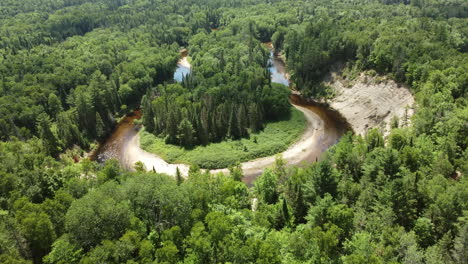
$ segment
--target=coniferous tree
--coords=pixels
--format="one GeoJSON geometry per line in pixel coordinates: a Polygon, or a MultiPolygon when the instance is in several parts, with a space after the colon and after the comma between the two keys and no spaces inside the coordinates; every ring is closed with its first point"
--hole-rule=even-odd
{"type": "Polygon", "coordinates": [[[189,148],[193,146],[195,141],[194,134],[195,132],[192,125],[188,119],[184,118],[180,123],[178,127],[178,137],[180,144],[181,145],[187,148],[189,148]]]}
{"type": "Polygon", "coordinates": [[[246,129],[248,127],[248,123],[247,114],[245,108],[243,104],[242,104],[238,107],[237,116],[238,127],[239,133],[239,137],[243,137],[247,136],[247,132],[248,133],[246,129]]]}
{"type": "Polygon", "coordinates": [[[46,152],[47,153],[52,156],[57,156],[60,150],[58,141],[51,129],[52,123],[49,116],[44,113],[39,116],[38,115],[37,124],[37,128],[39,132],[39,134],[42,140],[44,148],[46,152]]]}
{"type": "Polygon", "coordinates": [[[290,218],[289,211],[286,199],[283,196],[282,203],[282,213],[284,220],[285,224],[288,225],[289,223],[290,218]]]}
{"type": "Polygon", "coordinates": [[[95,125],[96,133],[96,137],[99,139],[103,138],[106,134],[107,133],[105,124],[104,123],[102,120],[101,116],[97,111],[96,113],[96,127],[95,125]]]}
{"type": "Polygon", "coordinates": [[[176,166],[176,177],[177,185],[180,185],[183,181],[183,179],[181,173],[178,166],[177,168],[176,166]]]}
{"type": "Polygon", "coordinates": [[[456,264],[467,264],[468,262],[468,221],[464,220],[467,221],[460,226],[460,227],[458,236],[455,238],[454,243],[454,247],[452,251],[452,255],[454,259],[456,264]]]}
{"type": "Polygon", "coordinates": [[[176,143],[178,133],[178,129],[176,116],[174,110],[170,110],[169,113],[169,114],[166,120],[166,132],[165,130],[166,136],[166,142],[169,143],[176,143]]]}
{"type": "Polygon", "coordinates": [[[251,129],[253,133],[259,132],[262,128],[262,121],[261,112],[257,104],[255,103],[251,103],[249,109],[249,124],[251,129]]]}
{"type": "Polygon", "coordinates": [[[234,105],[233,104],[230,110],[229,121],[229,136],[234,139],[236,139],[240,138],[241,134],[240,135],[241,130],[239,126],[238,117],[236,109],[234,105]]]}
{"type": "Polygon", "coordinates": [[[154,111],[152,106],[150,97],[148,95],[144,95],[142,99],[142,107],[143,113],[142,118],[142,122],[148,132],[155,132],[155,121],[154,123],[155,118],[154,111]]]}
{"type": "Polygon", "coordinates": [[[51,93],[48,98],[48,111],[49,115],[56,119],[56,117],[59,113],[63,111],[63,108],[59,98],[53,93],[51,93]]]}
{"type": "Polygon", "coordinates": [[[295,209],[294,214],[296,223],[303,223],[305,219],[304,219],[307,214],[307,206],[305,203],[304,197],[303,196],[302,185],[298,184],[295,185],[296,192],[296,196],[295,209]]]}

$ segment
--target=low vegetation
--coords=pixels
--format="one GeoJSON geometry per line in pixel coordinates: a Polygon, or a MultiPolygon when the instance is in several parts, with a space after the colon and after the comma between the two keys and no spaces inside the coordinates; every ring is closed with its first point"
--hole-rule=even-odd
{"type": "Polygon", "coordinates": [[[210,169],[225,168],[236,163],[250,160],[261,157],[269,156],[283,151],[287,149],[289,145],[299,138],[307,125],[303,113],[296,109],[292,109],[290,117],[286,117],[282,120],[267,122],[263,130],[256,133],[251,133],[249,138],[245,138],[234,140],[228,140],[217,143],[211,143],[205,146],[199,146],[189,149],[179,146],[165,143],[163,139],[145,131],[141,131],[140,143],[141,147],[147,151],[158,155],[170,163],[184,163],[197,165],[202,168],[210,169]]]}

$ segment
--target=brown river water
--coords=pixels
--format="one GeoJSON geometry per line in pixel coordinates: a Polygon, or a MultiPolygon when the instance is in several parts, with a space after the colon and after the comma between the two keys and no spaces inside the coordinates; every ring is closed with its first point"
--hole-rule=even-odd
{"type": "MultiPolygon", "coordinates": [[[[349,130],[349,126],[341,115],[322,104],[302,98],[297,92],[293,92],[290,96],[290,100],[292,105],[304,113],[308,122],[308,126],[303,136],[285,152],[281,153],[288,165],[305,165],[316,161],[328,148],[337,143],[342,135],[349,130]]],[[[120,121],[111,134],[90,157],[92,159],[101,163],[112,158],[119,160],[126,169],[133,169],[135,161],[143,161],[147,170],[154,170],[158,172],[174,175],[177,167],[185,177],[188,173],[189,166],[182,164],[168,164],[156,155],[147,152],[141,149],[139,145],[139,128],[133,124],[133,120],[142,118],[140,110],[135,110],[120,121]]],[[[265,168],[274,165],[275,156],[256,159],[252,161],[242,163],[242,167],[244,174],[243,180],[246,184],[251,185],[255,178],[260,175],[265,168]]],[[[269,67],[272,74],[272,81],[282,83],[289,82],[286,77],[284,63],[283,61],[272,53],[271,66],[269,67]]],[[[210,173],[228,172],[227,169],[211,170],[210,173]]]]}

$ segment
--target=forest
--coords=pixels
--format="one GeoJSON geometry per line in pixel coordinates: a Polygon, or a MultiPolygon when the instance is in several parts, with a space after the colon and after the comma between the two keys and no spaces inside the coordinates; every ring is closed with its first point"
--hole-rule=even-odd
{"type": "Polygon", "coordinates": [[[468,2],[464,0],[119,0],[1,0],[0,8],[0,263],[187,263],[341,263],[468,264],[468,248],[468,2]],[[156,173],[135,165],[135,170],[126,170],[116,159],[98,163],[83,156],[109,135],[120,119],[141,107],[143,128],[170,143],[188,148],[231,139],[247,138],[270,122],[290,115],[289,91],[285,86],[271,83],[268,68],[269,50],[261,43],[272,42],[276,52],[284,56],[292,86],[307,98],[318,99],[333,96],[320,80],[337,64],[345,65],[350,79],[364,71],[390,78],[411,88],[416,100],[416,111],[407,127],[395,122],[389,136],[374,128],[364,136],[347,133],[316,162],[301,166],[288,166],[279,155],[273,168],[268,168],[249,186],[242,182],[242,169],[238,163],[230,165],[230,174],[210,174],[192,165],[187,178],[156,173]],[[182,47],[188,48],[194,70],[179,84],[173,78],[182,47]]]}

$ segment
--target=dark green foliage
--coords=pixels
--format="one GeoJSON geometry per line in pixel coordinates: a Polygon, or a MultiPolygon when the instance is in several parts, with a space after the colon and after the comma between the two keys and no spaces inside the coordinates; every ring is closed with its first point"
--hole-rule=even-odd
{"type": "Polygon", "coordinates": [[[39,132],[39,134],[42,139],[45,152],[46,153],[52,156],[55,156],[60,152],[58,139],[51,129],[51,125],[52,125],[50,118],[47,114],[42,114],[38,117],[37,124],[37,129],[39,132]]]}
{"type": "Polygon", "coordinates": [[[338,178],[335,171],[333,169],[331,163],[327,160],[321,161],[314,164],[309,171],[307,177],[304,187],[306,191],[306,197],[310,202],[314,202],[315,199],[319,197],[324,197],[325,194],[329,194],[335,197],[337,190],[337,186],[338,178]]]}
{"type": "Polygon", "coordinates": [[[283,85],[270,83],[270,75],[265,69],[269,54],[259,41],[251,38],[244,39],[242,33],[233,34],[228,28],[217,34],[198,33],[191,38],[190,54],[193,66],[189,75],[184,78],[181,84],[171,84],[161,85],[150,91],[143,97],[141,105],[144,113],[143,122],[147,131],[166,138],[166,143],[176,144],[189,148],[198,145],[205,145],[211,142],[218,142],[229,138],[236,139],[248,137],[251,132],[257,132],[261,130],[266,122],[289,117],[290,111],[290,104],[288,98],[290,91],[283,85]]]}
{"type": "Polygon", "coordinates": [[[467,65],[467,1],[374,0],[364,1],[320,0],[316,1],[264,0],[239,1],[209,0],[140,1],[114,0],[2,0],[0,7],[0,263],[357,263],[467,263],[468,160],[467,65]],[[142,104],[144,128],[167,139],[168,143],[190,147],[230,138],[248,137],[250,133],[260,131],[266,122],[286,115],[288,88],[270,83],[267,68],[268,51],[260,43],[272,40],[277,52],[286,55],[288,70],[296,88],[313,97],[328,96],[327,88],[319,82],[335,63],[347,64],[349,80],[363,69],[386,75],[411,87],[417,102],[417,111],[412,119],[402,118],[386,139],[376,130],[369,131],[365,138],[348,133],[317,163],[289,169],[279,158],[275,167],[265,170],[250,189],[243,183],[240,163],[231,168],[231,175],[210,175],[192,165],[187,179],[150,173],[125,171],[115,160],[99,165],[87,159],[74,160],[82,154],[74,145],[86,148],[109,133],[117,117],[142,104]],[[180,45],[189,48],[194,72],[180,84],[171,83],[180,45]]]}
{"type": "Polygon", "coordinates": [[[178,126],[178,137],[180,144],[180,145],[185,146],[189,148],[194,145],[194,136],[195,132],[191,123],[188,119],[187,120],[186,118],[182,120],[178,126]]]}

